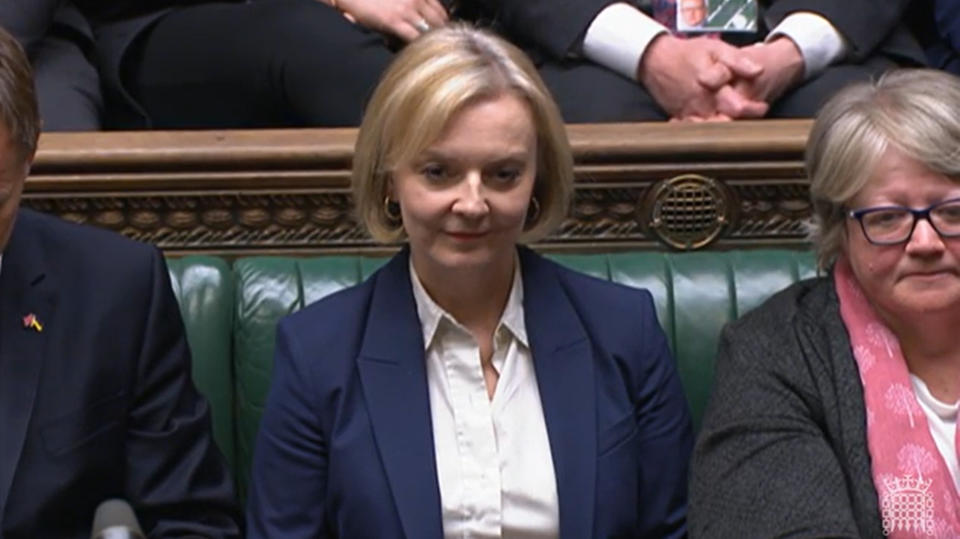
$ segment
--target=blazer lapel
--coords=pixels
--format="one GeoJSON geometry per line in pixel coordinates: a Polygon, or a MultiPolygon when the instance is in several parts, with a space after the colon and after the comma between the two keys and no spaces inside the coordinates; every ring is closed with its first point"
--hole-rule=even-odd
{"type": "Polygon", "coordinates": [[[53,299],[49,279],[43,270],[40,248],[33,240],[33,235],[24,229],[23,219],[19,219],[0,263],[0,515],[4,510],[23,447],[38,388],[48,334],[47,329],[25,325],[24,317],[32,313],[40,325],[53,318],[53,299]]]}
{"type": "Polygon", "coordinates": [[[593,536],[597,447],[595,377],[590,341],[573,306],[569,301],[553,265],[526,248],[520,248],[520,256],[523,275],[525,320],[536,372],[554,464],[559,499],[560,537],[567,539],[593,536]]]}
{"type": "Polygon", "coordinates": [[[358,364],[365,398],[373,426],[374,435],[406,538],[442,537],[442,521],[436,467],[422,333],[411,286],[408,263],[408,250],[396,256],[377,274],[358,364]]]}

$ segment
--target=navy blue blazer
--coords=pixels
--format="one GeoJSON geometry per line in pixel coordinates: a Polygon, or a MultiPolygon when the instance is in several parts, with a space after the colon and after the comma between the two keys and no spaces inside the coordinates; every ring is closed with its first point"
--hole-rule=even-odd
{"type": "Polygon", "coordinates": [[[141,525],[151,538],[198,536],[216,538],[240,538],[242,521],[230,474],[211,436],[209,406],[194,388],[190,376],[190,357],[182,322],[163,257],[155,247],[134,242],[113,233],[20,209],[0,268],[0,537],[6,539],[47,538],[70,539],[89,538],[95,507],[106,498],[126,498],[136,509],[141,525]],[[34,314],[43,331],[24,326],[24,316],[34,314]]]}
{"type": "MultiPolygon", "coordinates": [[[[279,324],[273,379],[255,450],[248,514],[248,531],[250,538],[362,537],[422,539],[442,537],[441,505],[436,470],[423,340],[409,277],[407,249],[362,284],[332,295],[286,318],[279,324]]],[[[691,423],[685,397],[649,293],[578,274],[521,247],[525,319],[554,463],[558,494],[561,538],[674,537],[685,533],[687,469],[692,443],[691,423]]]]}

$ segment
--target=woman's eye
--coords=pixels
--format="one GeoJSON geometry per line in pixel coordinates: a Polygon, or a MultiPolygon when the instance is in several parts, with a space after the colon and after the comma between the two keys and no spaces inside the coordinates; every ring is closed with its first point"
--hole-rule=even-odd
{"type": "Polygon", "coordinates": [[[427,165],[422,168],[421,173],[423,177],[431,181],[441,181],[446,178],[446,170],[442,166],[434,164],[430,164],[432,165],[427,165]]]}
{"type": "Polygon", "coordinates": [[[501,169],[496,172],[495,177],[499,181],[505,183],[511,182],[517,179],[520,175],[520,170],[515,168],[508,168],[506,169],[501,169]]]}

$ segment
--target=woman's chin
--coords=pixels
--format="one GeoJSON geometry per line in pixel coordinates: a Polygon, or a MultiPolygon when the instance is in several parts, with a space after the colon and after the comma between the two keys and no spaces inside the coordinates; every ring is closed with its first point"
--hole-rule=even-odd
{"type": "Polygon", "coordinates": [[[952,311],[960,311],[960,282],[942,282],[937,280],[923,279],[917,279],[912,282],[904,283],[896,293],[893,307],[898,311],[902,312],[905,317],[928,314],[945,313],[952,311]]]}
{"type": "Polygon", "coordinates": [[[432,250],[429,257],[436,265],[452,271],[490,271],[505,261],[514,258],[514,248],[507,250],[500,249],[492,250],[489,246],[477,245],[470,248],[447,248],[443,247],[432,250]]]}

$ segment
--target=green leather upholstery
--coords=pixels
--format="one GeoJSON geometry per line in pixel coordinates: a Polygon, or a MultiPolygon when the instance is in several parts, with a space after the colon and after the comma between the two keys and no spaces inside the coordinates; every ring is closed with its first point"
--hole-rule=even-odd
{"type": "MultiPolygon", "coordinates": [[[[276,324],[281,317],[331,293],[362,281],[387,259],[344,256],[325,256],[312,258],[257,257],[236,259],[230,274],[222,260],[192,257],[171,262],[171,269],[194,354],[194,369],[198,387],[210,398],[213,405],[216,439],[235,466],[241,493],[245,497],[254,440],[269,386],[276,324]]],[[[771,294],[800,279],[816,275],[812,253],[778,250],[721,252],[660,253],[572,254],[551,256],[560,263],[595,276],[631,286],[647,288],[653,294],[660,321],[671,344],[697,428],[710,391],[717,340],[722,325],[761,303],[771,294]]]]}
{"type": "Polygon", "coordinates": [[[233,276],[227,263],[219,258],[194,256],[167,260],[173,290],[178,300],[193,358],[192,367],[194,382],[200,392],[205,395],[211,405],[214,437],[230,466],[235,468],[235,426],[232,348],[231,343],[232,326],[234,314],[233,295],[233,276]]]}

